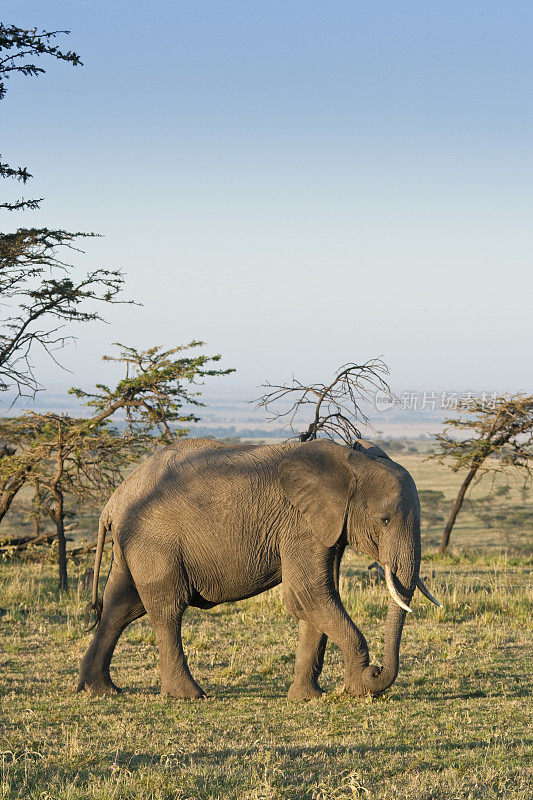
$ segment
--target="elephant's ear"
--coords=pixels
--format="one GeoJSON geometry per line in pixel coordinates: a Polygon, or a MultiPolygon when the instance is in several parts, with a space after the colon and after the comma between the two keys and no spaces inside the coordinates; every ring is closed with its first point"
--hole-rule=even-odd
{"type": "Polygon", "coordinates": [[[363,439],[356,439],[352,446],[353,450],[361,452],[373,458],[385,458],[383,459],[391,460],[387,453],[381,448],[371,441],[363,439]]]}
{"type": "Polygon", "coordinates": [[[332,547],[341,535],[345,520],[349,501],[354,488],[351,472],[348,467],[346,448],[325,440],[300,444],[281,463],[279,469],[281,487],[288,500],[302,513],[309,527],[327,547],[332,547]]]}

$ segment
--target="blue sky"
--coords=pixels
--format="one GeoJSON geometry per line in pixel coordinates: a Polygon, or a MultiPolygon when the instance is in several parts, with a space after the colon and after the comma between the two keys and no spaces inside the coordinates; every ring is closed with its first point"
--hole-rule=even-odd
{"type": "Polygon", "coordinates": [[[272,2],[132,2],[2,1],[2,20],[21,26],[71,29],[66,45],[82,55],[83,68],[48,63],[45,77],[11,79],[1,110],[3,160],[26,164],[36,177],[25,194],[46,197],[41,211],[4,218],[3,227],[38,225],[100,232],[104,238],[92,243],[80,265],[120,267],[127,273],[127,295],[143,302],[143,308],[116,307],[105,314],[110,323],[80,330],[78,344],[63,355],[72,375],[39,358],[40,376],[50,386],[89,385],[103,376],[99,357],[116,339],[139,346],[172,345],[201,337],[237,371],[225,386],[251,386],[296,374],[306,380],[322,378],[343,362],[381,356],[389,364],[393,389],[531,390],[531,310],[533,113],[531,101],[533,4],[522,2],[272,2]]]}

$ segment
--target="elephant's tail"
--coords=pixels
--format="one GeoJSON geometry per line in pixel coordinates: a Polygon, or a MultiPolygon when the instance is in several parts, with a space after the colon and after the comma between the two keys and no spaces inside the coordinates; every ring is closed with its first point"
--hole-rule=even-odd
{"type": "Polygon", "coordinates": [[[100,518],[95,559],[91,602],[86,607],[86,614],[89,618],[94,617],[92,624],[86,630],[87,632],[95,628],[99,623],[101,618],[103,607],[102,599],[98,595],[98,591],[99,575],[105,541],[106,533],[110,528],[110,521],[108,515],[104,509],[100,518]]]}

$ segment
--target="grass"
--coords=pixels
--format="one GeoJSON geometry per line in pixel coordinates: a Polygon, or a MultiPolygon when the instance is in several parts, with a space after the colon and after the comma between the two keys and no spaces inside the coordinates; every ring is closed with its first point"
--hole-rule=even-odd
{"type": "MultiPolygon", "coordinates": [[[[329,643],[322,683],[328,695],[305,704],[288,703],[285,694],[292,679],[297,625],[286,613],[279,588],[253,599],[205,611],[189,609],[183,634],[192,672],[210,696],[206,702],[177,702],[160,697],[155,636],[146,618],[129,627],[119,643],[112,667],[113,678],[126,690],[120,697],[96,698],[74,692],[78,664],[90,638],[83,631],[82,612],[88,597],[80,579],[92,559],[71,565],[71,592],[57,596],[55,565],[47,562],[10,560],[0,564],[1,644],[0,797],[33,800],[99,798],[282,800],[414,799],[423,800],[529,798],[533,789],[528,769],[531,741],[530,709],[531,597],[527,532],[491,530],[489,541],[473,514],[454,532],[456,549],[447,557],[431,555],[439,529],[426,531],[423,570],[431,590],[445,603],[442,611],[417,598],[403,637],[400,675],[392,688],[380,699],[353,699],[342,692],[342,663],[338,649],[329,643]]],[[[380,660],[383,623],[388,600],[386,590],[367,573],[368,560],[349,552],[343,563],[341,590],[347,609],[368,638],[375,659],[380,660]]],[[[420,488],[441,489],[451,498],[456,477],[412,454],[397,458],[411,470],[420,488]]]]}

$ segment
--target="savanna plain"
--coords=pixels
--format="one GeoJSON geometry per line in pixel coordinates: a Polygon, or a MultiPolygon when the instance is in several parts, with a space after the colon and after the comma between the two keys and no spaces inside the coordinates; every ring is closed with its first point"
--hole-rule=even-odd
{"type": "MultiPolygon", "coordinates": [[[[90,595],[81,578],[94,561],[91,554],[69,562],[71,590],[58,594],[53,549],[28,554],[24,559],[6,556],[0,564],[1,797],[34,800],[72,800],[121,798],[195,800],[218,798],[250,800],[326,800],[414,798],[421,800],[531,798],[533,789],[527,758],[531,756],[531,516],[526,495],[516,486],[496,492],[487,477],[476,487],[452,534],[451,553],[441,557],[436,552],[445,514],[462,478],[416,451],[392,455],[412,472],[423,499],[440,497],[441,513],[434,503],[423,518],[423,559],[421,574],[444,607],[439,610],[417,595],[403,634],[400,673],[394,686],[380,699],[353,699],[342,691],[342,663],[338,649],[329,642],[321,684],[327,693],[320,699],[296,705],[285,698],[292,676],[298,628],[285,609],[279,587],[256,598],[207,610],[187,610],[184,638],[192,673],[210,696],[205,702],[174,701],[160,697],[155,636],[146,617],[130,626],[120,640],[112,666],[112,676],[125,693],[105,698],[75,693],[78,665],[91,637],[84,632],[83,610],[90,595]]],[[[382,581],[368,570],[368,560],[348,550],[342,567],[341,596],[351,616],[367,637],[374,658],[379,664],[388,594],[382,581]]],[[[94,530],[97,509],[84,512],[83,525],[94,530]]]]}

